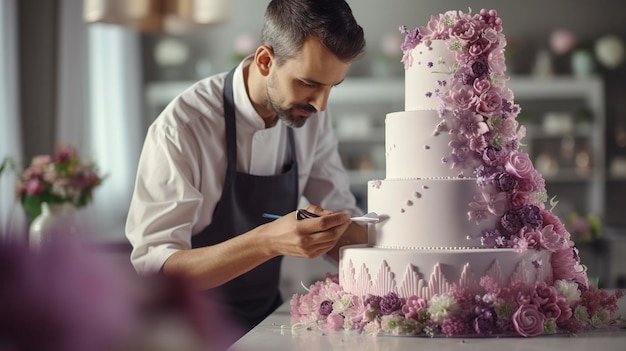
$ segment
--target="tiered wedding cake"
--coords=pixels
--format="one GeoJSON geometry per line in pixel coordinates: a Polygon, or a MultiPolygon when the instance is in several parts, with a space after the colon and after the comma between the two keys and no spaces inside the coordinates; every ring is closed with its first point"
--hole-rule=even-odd
{"type": "Polygon", "coordinates": [[[527,154],[519,148],[525,130],[515,121],[520,109],[513,101],[513,93],[507,88],[504,57],[505,40],[500,20],[495,11],[482,10],[476,14],[451,11],[431,18],[427,26],[411,30],[400,28],[406,35],[403,45],[405,72],[405,111],[388,114],[386,118],[386,179],[369,181],[368,210],[379,214],[381,222],[369,226],[369,245],[342,247],[338,282],[336,277],[314,284],[308,294],[292,298],[292,317],[297,326],[322,326],[332,329],[342,328],[399,334],[446,335],[476,335],[514,334],[530,336],[559,331],[578,332],[597,316],[584,305],[585,299],[605,297],[604,322],[608,322],[615,311],[615,297],[589,287],[585,271],[567,231],[548,206],[544,180],[534,168],[527,154]]]}

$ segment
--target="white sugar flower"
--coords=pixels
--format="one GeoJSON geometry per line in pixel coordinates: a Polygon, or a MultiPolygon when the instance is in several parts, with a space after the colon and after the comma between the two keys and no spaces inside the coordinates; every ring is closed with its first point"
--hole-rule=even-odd
{"type": "Polygon", "coordinates": [[[442,323],[446,319],[451,317],[457,314],[460,310],[457,300],[453,296],[443,295],[438,295],[433,297],[430,301],[429,305],[428,310],[431,316],[431,320],[437,323],[442,323]]]}
{"type": "Polygon", "coordinates": [[[341,298],[334,301],[332,306],[334,312],[340,314],[345,312],[348,308],[352,306],[352,295],[348,294],[345,295],[341,297],[341,298]]]}
{"type": "Polygon", "coordinates": [[[580,300],[581,296],[578,286],[575,282],[569,282],[562,280],[557,280],[554,285],[559,295],[565,297],[570,305],[580,300]]]}

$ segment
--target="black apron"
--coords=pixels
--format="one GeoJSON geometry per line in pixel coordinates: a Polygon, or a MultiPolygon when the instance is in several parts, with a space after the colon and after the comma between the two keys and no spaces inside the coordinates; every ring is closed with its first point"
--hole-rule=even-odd
{"type": "MultiPolygon", "coordinates": [[[[227,170],[222,195],[216,206],[211,223],[203,231],[192,237],[192,248],[212,245],[225,241],[270,221],[262,216],[263,213],[284,214],[294,211],[298,203],[298,174],[293,130],[287,126],[290,155],[290,161],[284,168],[282,174],[271,176],[260,176],[237,172],[237,152],[235,112],[232,85],[234,68],[226,77],[223,91],[226,138],[227,170]]],[[[211,297],[217,297],[233,322],[246,331],[250,330],[283,303],[279,288],[280,270],[282,255],[269,260],[248,272],[208,292],[211,297]]]]}

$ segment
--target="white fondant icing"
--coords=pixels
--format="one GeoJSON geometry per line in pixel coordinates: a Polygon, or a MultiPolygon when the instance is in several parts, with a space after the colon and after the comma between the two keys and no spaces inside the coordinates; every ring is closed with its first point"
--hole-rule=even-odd
{"type": "Polygon", "coordinates": [[[434,40],[428,48],[422,42],[413,49],[410,54],[413,58],[413,64],[405,72],[405,111],[409,111],[421,109],[438,109],[440,105],[440,100],[436,93],[440,92],[442,93],[448,90],[448,84],[451,74],[451,68],[456,62],[454,54],[447,48],[447,44],[444,41],[434,40]]]}
{"type": "Polygon", "coordinates": [[[470,247],[481,247],[480,238],[483,230],[494,228],[497,217],[491,216],[478,224],[468,219],[468,205],[479,191],[475,179],[436,180],[432,179],[409,179],[405,180],[382,180],[378,188],[372,186],[368,187],[368,210],[379,214],[380,222],[369,226],[369,243],[374,246],[381,247],[421,248],[432,247],[445,247],[449,248],[470,247]],[[419,197],[415,197],[412,206],[404,207],[406,198],[416,193],[416,189],[421,189],[419,197]],[[402,207],[402,211],[397,210],[402,207]]]}
{"type": "Polygon", "coordinates": [[[385,121],[385,142],[389,145],[395,145],[387,148],[386,163],[386,179],[416,178],[414,177],[426,178],[445,177],[456,178],[459,173],[459,169],[452,169],[450,162],[445,163],[440,160],[447,157],[452,153],[449,144],[454,138],[456,134],[442,133],[433,136],[433,131],[442,120],[435,109],[429,111],[416,111],[396,112],[387,114],[385,121]],[[424,145],[430,146],[426,149],[424,145]]]}

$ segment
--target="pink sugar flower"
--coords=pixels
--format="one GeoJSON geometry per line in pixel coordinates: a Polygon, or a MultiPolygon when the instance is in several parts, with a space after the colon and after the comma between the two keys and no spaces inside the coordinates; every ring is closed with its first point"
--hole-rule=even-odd
{"type": "Polygon", "coordinates": [[[563,236],[556,232],[553,225],[549,224],[541,229],[541,246],[549,251],[554,252],[560,249],[564,249],[568,248],[568,243],[563,236]]]}
{"type": "Polygon", "coordinates": [[[473,41],[478,40],[479,32],[476,28],[476,23],[470,20],[462,18],[450,29],[451,36],[455,37],[461,40],[468,41],[473,41]]]}
{"type": "Polygon", "coordinates": [[[485,275],[485,276],[481,277],[480,281],[480,285],[484,288],[487,293],[495,294],[499,294],[501,290],[497,282],[493,277],[485,275]]]}
{"type": "Polygon", "coordinates": [[[560,314],[556,321],[558,322],[556,323],[562,323],[572,317],[573,313],[573,312],[566,298],[562,297],[559,297],[556,302],[556,303],[560,310],[560,314]]]}
{"type": "Polygon", "coordinates": [[[483,79],[476,79],[473,84],[473,87],[476,94],[479,95],[483,94],[491,88],[491,84],[489,80],[485,78],[481,78],[483,79]]]}
{"type": "Polygon", "coordinates": [[[546,319],[552,319],[557,320],[560,318],[561,314],[561,310],[559,306],[558,306],[556,302],[551,302],[546,304],[541,307],[541,310],[544,315],[546,319]]]}
{"type": "Polygon", "coordinates": [[[417,320],[420,312],[427,307],[427,301],[414,295],[408,298],[405,303],[402,307],[402,312],[406,318],[417,320]]]}
{"type": "Polygon", "coordinates": [[[505,168],[507,172],[519,178],[524,179],[529,179],[532,175],[534,168],[530,159],[527,153],[519,152],[514,152],[509,155],[505,164],[505,168]]]}
{"type": "Polygon", "coordinates": [[[573,269],[577,262],[576,261],[573,250],[570,248],[556,250],[551,256],[551,262],[553,273],[554,280],[561,280],[570,281],[574,279],[574,275],[575,273],[573,269]]]}
{"type": "Polygon", "coordinates": [[[541,234],[539,231],[535,230],[526,231],[522,228],[522,233],[521,235],[527,243],[527,247],[530,249],[540,249],[541,238],[541,234]]]}
{"type": "Polygon", "coordinates": [[[483,116],[479,114],[469,111],[465,111],[460,114],[458,123],[459,131],[469,137],[477,137],[486,133],[489,131],[489,127],[487,125],[483,116]]]}
{"type": "Polygon", "coordinates": [[[491,42],[485,38],[481,38],[470,44],[469,49],[469,54],[474,57],[482,55],[490,52],[491,46],[491,42]]]}
{"type": "Polygon", "coordinates": [[[449,94],[449,98],[454,106],[462,110],[469,109],[472,104],[474,100],[474,91],[473,87],[464,84],[454,83],[450,88],[449,94]]]}
{"type": "Polygon", "coordinates": [[[326,325],[327,329],[334,331],[336,331],[342,328],[344,323],[344,317],[341,315],[336,313],[332,313],[327,317],[326,321],[326,325]]]}
{"type": "Polygon", "coordinates": [[[489,90],[482,94],[481,94],[476,102],[476,112],[485,116],[492,116],[499,111],[502,105],[502,99],[498,92],[494,90],[489,90]]]}
{"type": "Polygon", "coordinates": [[[536,305],[541,306],[550,303],[556,303],[557,297],[557,292],[555,287],[547,284],[545,282],[541,282],[536,284],[532,298],[534,299],[536,305]]]}
{"type": "Polygon", "coordinates": [[[536,305],[530,304],[520,305],[514,314],[512,320],[514,328],[520,336],[529,337],[536,336],[542,334],[545,317],[539,310],[536,305]]]}

